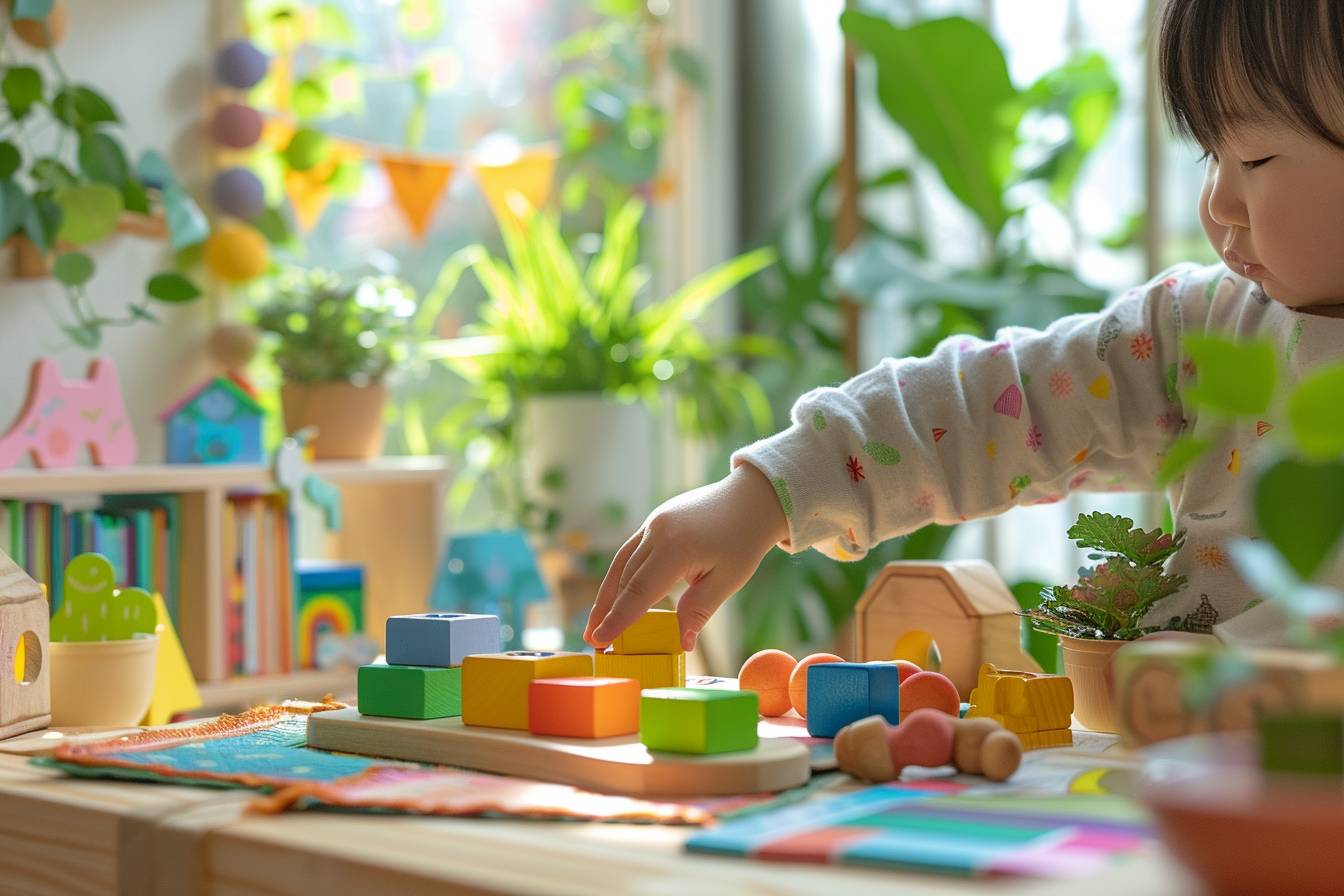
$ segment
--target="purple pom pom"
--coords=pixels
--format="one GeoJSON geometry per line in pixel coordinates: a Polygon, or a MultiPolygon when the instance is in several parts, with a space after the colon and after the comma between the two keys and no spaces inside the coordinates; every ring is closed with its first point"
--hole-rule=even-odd
{"type": "Polygon", "coordinates": [[[252,146],[260,139],[263,128],[263,119],[261,113],[249,106],[236,103],[230,103],[218,107],[210,124],[210,133],[215,142],[221,145],[233,148],[242,149],[252,146]]]}
{"type": "Polygon", "coordinates": [[[267,73],[269,61],[268,57],[249,41],[239,39],[220,50],[216,58],[216,78],[224,85],[241,90],[249,89],[259,83],[267,73]]]}
{"type": "Polygon", "coordinates": [[[211,200],[216,209],[245,221],[251,221],[261,214],[265,207],[264,191],[262,183],[253,172],[245,168],[234,167],[222,171],[215,176],[211,186],[211,200]]]}

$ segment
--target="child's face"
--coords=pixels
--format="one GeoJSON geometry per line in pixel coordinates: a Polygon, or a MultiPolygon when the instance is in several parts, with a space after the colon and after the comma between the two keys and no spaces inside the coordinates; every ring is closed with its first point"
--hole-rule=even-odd
{"type": "Polygon", "coordinates": [[[1302,134],[1285,125],[1268,123],[1236,125],[1210,156],[1200,203],[1200,215],[1207,237],[1232,270],[1258,282],[1271,298],[1287,306],[1344,316],[1344,203],[1344,151],[1319,138],[1302,134]]]}

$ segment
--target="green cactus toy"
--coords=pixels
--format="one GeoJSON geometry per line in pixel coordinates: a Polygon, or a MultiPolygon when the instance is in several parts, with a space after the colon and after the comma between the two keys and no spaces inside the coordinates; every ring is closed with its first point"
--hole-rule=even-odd
{"type": "Polygon", "coordinates": [[[129,640],[140,634],[153,634],[156,628],[157,614],[152,597],[142,588],[116,589],[114,568],[108,558],[96,553],[86,553],[74,557],[65,569],[62,605],[51,619],[50,637],[54,641],[88,641],[129,640]]]}

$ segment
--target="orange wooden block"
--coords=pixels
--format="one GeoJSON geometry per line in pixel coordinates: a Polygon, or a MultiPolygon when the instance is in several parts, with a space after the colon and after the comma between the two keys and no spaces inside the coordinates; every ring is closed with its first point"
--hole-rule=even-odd
{"type": "Polygon", "coordinates": [[[639,702],[641,687],[637,680],[629,678],[572,677],[533,680],[529,686],[528,713],[528,729],[532,734],[576,738],[605,738],[637,733],[639,729],[639,702]]]}

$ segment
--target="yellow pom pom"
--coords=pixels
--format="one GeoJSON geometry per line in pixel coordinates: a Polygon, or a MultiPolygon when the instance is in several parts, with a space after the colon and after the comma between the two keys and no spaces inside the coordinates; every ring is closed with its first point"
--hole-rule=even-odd
{"type": "Polygon", "coordinates": [[[206,265],[215,276],[228,283],[241,283],[253,279],[266,271],[269,264],[269,249],[264,237],[254,229],[238,222],[225,222],[218,225],[206,242],[203,255],[206,265]]]}

